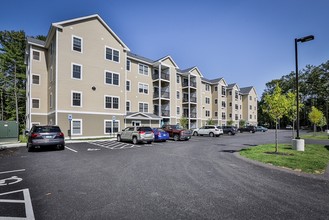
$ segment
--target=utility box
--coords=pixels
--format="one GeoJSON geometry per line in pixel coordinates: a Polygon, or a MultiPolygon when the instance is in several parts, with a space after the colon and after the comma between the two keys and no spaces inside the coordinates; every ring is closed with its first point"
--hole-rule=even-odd
{"type": "Polygon", "coordinates": [[[18,138],[19,133],[18,124],[16,121],[0,121],[0,139],[5,138],[18,138]]]}

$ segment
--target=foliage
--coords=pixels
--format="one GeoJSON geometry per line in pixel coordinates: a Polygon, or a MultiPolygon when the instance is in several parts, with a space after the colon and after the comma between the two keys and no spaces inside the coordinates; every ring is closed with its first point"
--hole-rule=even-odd
{"type": "Polygon", "coordinates": [[[255,160],[265,163],[271,164],[275,166],[290,168],[291,169],[308,173],[323,174],[329,162],[329,151],[328,146],[319,145],[313,144],[307,144],[305,147],[305,151],[303,152],[292,150],[291,145],[287,145],[280,144],[281,154],[272,153],[269,151],[273,148],[273,144],[268,144],[266,145],[262,145],[246,149],[240,150],[240,155],[255,160]]]}
{"type": "MultiPolygon", "coordinates": [[[[301,108],[300,109],[300,124],[304,126],[311,124],[307,116],[311,109],[311,106],[316,106],[324,112],[326,112],[328,101],[329,103],[329,60],[324,63],[318,66],[307,65],[303,70],[299,71],[299,91],[301,108]]],[[[263,114],[264,98],[266,94],[272,94],[277,84],[281,87],[283,95],[295,90],[295,74],[296,73],[292,72],[287,75],[282,76],[280,79],[275,79],[267,83],[266,84],[266,88],[259,102],[258,121],[261,124],[269,124],[271,121],[267,114],[263,114]]],[[[279,120],[283,127],[284,126],[291,123],[291,119],[288,115],[279,120]]]]}
{"type": "Polygon", "coordinates": [[[240,120],[239,123],[239,127],[244,127],[246,125],[246,121],[244,120],[240,120]]]}
{"type": "Polygon", "coordinates": [[[0,120],[18,120],[22,128],[25,122],[25,106],[26,76],[25,74],[26,70],[26,66],[24,63],[25,50],[26,40],[24,31],[0,31],[0,107],[0,120]],[[18,118],[17,118],[16,114],[18,114],[18,118]]]}
{"type": "Polygon", "coordinates": [[[179,121],[180,125],[185,129],[187,129],[188,121],[189,120],[185,117],[182,117],[179,121]]]}
{"type": "Polygon", "coordinates": [[[215,125],[215,123],[212,118],[211,118],[207,120],[206,124],[209,125],[215,125]]]}
{"type": "Polygon", "coordinates": [[[228,120],[227,123],[228,126],[232,126],[234,123],[234,121],[232,120],[228,120]]]}
{"type": "Polygon", "coordinates": [[[277,128],[278,120],[288,113],[289,107],[288,98],[284,95],[282,94],[282,90],[278,84],[277,85],[272,93],[274,94],[266,94],[264,98],[264,102],[263,111],[268,114],[268,115],[273,122],[274,120],[276,125],[275,140],[275,152],[278,152],[278,145],[277,128]]]}
{"type": "Polygon", "coordinates": [[[319,125],[325,124],[324,125],[327,123],[324,124],[325,119],[324,115],[323,115],[322,111],[318,110],[315,106],[312,106],[311,111],[308,115],[309,119],[314,125],[314,135],[316,131],[316,126],[321,126],[319,125]]]}

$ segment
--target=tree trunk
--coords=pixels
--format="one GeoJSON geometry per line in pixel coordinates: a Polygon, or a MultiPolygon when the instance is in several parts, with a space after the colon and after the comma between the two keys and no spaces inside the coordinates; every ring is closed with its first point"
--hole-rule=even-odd
{"type": "Polygon", "coordinates": [[[276,120],[276,122],[274,123],[276,123],[275,138],[275,153],[278,153],[279,149],[278,148],[278,120],[276,120]]]}

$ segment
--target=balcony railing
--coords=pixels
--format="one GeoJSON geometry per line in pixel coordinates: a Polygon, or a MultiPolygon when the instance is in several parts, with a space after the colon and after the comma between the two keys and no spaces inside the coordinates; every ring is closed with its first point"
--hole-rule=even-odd
{"type": "Polygon", "coordinates": [[[184,112],[183,117],[190,118],[196,118],[197,116],[197,114],[195,113],[191,113],[189,114],[185,113],[184,112]]]}
{"type": "Polygon", "coordinates": [[[166,73],[163,73],[163,72],[160,74],[157,72],[153,74],[153,80],[161,79],[168,80],[169,82],[170,78],[170,75],[166,73]]]}
{"type": "Polygon", "coordinates": [[[190,82],[190,84],[187,82],[185,81],[181,84],[183,84],[183,87],[188,87],[188,86],[196,88],[197,86],[196,87],[196,82],[190,82]]]}
{"type": "MultiPolygon", "coordinates": [[[[169,99],[170,97],[170,93],[168,92],[163,91],[162,93],[161,91],[161,98],[165,98],[169,99]]],[[[157,91],[153,93],[153,98],[159,98],[159,92],[157,91]]]]}
{"type": "MultiPolygon", "coordinates": [[[[196,103],[197,102],[197,98],[195,97],[190,97],[190,102],[196,103]]],[[[189,102],[189,98],[187,97],[183,97],[183,102],[189,102]]]]}
{"type": "Polygon", "coordinates": [[[161,110],[161,116],[165,117],[169,117],[170,115],[170,110],[161,110]]]}

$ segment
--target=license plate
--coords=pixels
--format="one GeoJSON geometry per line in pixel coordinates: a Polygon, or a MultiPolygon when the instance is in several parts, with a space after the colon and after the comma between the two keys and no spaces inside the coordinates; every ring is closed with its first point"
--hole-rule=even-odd
{"type": "Polygon", "coordinates": [[[46,135],[48,136],[45,136],[45,138],[50,139],[54,137],[50,135],[46,135]]]}

